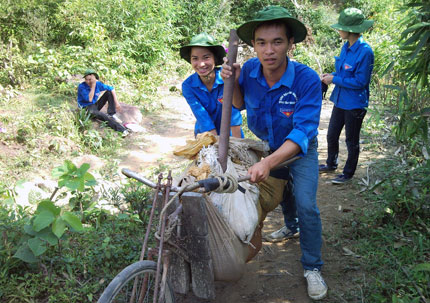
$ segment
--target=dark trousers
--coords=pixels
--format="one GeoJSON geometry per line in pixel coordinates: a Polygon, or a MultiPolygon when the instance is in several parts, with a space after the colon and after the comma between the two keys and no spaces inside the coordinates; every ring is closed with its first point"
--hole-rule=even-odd
{"type": "Polygon", "coordinates": [[[358,162],[360,146],[359,146],[360,132],[363,120],[367,111],[363,109],[343,110],[334,106],[332,112],[329,124],[327,136],[328,151],[327,166],[337,167],[338,163],[339,143],[339,138],[344,125],[345,127],[345,132],[348,155],[346,163],[343,170],[344,175],[349,178],[354,175],[358,162]]]}
{"type": "Polygon", "coordinates": [[[285,226],[292,231],[295,232],[299,230],[297,211],[295,199],[294,194],[294,188],[292,176],[290,172],[288,167],[284,167],[280,169],[272,172],[271,171],[270,176],[281,179],[287,180],[288,182],[284,189],[282,202],[280,203],[282,210],[282,214],[283,212],[285,226]]]}
{"type": "Polygon", "coordinates": [[[88,112],[97,119],[102,121],[106,121],[109,127],[110,127],[116,131],[122,132],[126,130],[124,126],[114,120],[111,116],[116,113],[115,103],[111,91],[105,91],[105,93],[98,99],[96,103],[85,107],[88,112]],[[108,109],[106,114],[100,111],[106,103],[108,101],[108,109]]]}

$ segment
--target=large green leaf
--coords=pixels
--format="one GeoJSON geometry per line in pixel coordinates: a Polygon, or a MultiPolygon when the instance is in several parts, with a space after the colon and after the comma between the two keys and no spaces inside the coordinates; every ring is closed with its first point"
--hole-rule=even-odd
{"type": "Polygon", "coordinates": [[[65,179],[60,182],[59,181],[59,186],[65,186],[69,189],[73,191],[74,190],[84,191],[84,180],[82,179],[72,178],[74,179],[67,178],[69,179],[65,179]]]}
{"type": "Polygon", "coordinates": [[[47,210],[44,210],[35,216],[35,218],[33,224],[33,228],[35,231],[39,231],[48,226],[53,222],[55,218],[52,212],[51,212],[47,210]]]}
{"type": "Polygon", "coordinates": [[[90,167],[91,166],[87,163],[83,163],[77,170],[77,176],[80,177],[81,177],[85,176],[86,173],[90,167]]]}
{"type": "Polygon", "coordinates": [[[420,23],[414,24],[414,25],[408,28],[404,31],[402,32],[402,36],[414,31],[423,27],[427,27],[430,26],[430,23],[426,22],[422,22],[420,23]]]}
{"type": "Polygon", "coordinates": [[[65,221],[60,217],[53,222],[52,227],[52,231],[59,240],[63,234],[65,231],[67,226],[65,221]]]}
{"type": "Polygon", "coordinates": [[[69,160],[65,160],[62,166],[57,167],[52,170],[52,176],[55,178],[59,178],[64,175],[66,174],[70,174],[71,172],[76,171],[76,166],[70,161],[69,160]]]}
{"type": "Polygon", "coordinates": [[[407,58],[411,60],[415,59],[415,58],[420,51],[427,42],[428,44],[428,41],[430,37],[430,31],[428,31],[422,36],[420,41],[416,47],[414,52],[410,55],[407,58]]]}
{"type": "Polygon", "coordinates": [[[62,215],[62,219],[68,223],[74,230],[78,231],[82,231],[84,229],[80,220],[77,216],[70,212],[66,212],[62,215]]]}
{"type": "Polygon", "coordinates": [[[38,260],[34,255],[30,248],[29,247],[27,242],[25,242],[19,247],[17,251],[13,256],[14,257],[20,259],[25,262],[30,263],[34,263],[38,262],[38,260]]]}
{"type": "Polygon", "coordinates": [[[42,254],[47,250],[46,243],[46,242],[36,237],[37,238],[32,238],[28,240],[28,245],[31,250],[36,257],[41,255],[42,254]]]}
{"type": "Polygon", "coordinates": [[[38,238],[42,239],[46,241],[51,245],[57,245],[58,241],[58,239],[54,233],[53,233],[51,228],[49,227],[47,227],[43,229],[36,234],[38,238]]]}
{"type": "Polygon", "coordinates": [[[408,45],[415,42],[419,39],[422,34],[422,32],[420,31],[413,34],[413,35],[404,42],[403,43],[404,46],[408,45]]]}
{"type": "Polygon", "coordinates": [[[61,210],[59,207],[55,206],[55,204],[50,200],[44,200],[39,203],[39,204],[36,212],[39,213],[42,211],[50,211],[54,216],[58,216],[60,214],[61,210]]]}
{"type": "Polygon", "coordinates": [[[24,226],[24,231],[28,234],[32,236],[35,236],[37,234],[34,230],[31,224],[27,224],[25,225],[24,226]]]}

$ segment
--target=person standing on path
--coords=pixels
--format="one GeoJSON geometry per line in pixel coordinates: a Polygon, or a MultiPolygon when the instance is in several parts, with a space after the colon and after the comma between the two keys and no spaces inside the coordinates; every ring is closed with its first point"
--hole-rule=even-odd
{"type": "Polygon", "coordinates": [[[325,164],[319,165],[319,171],[323,172],[336,171],[338,164],[339,142],[339,137],[344,126],[348,156],[342,173],[332,180],[332,184],[342,184],[351,180],[355,172],[358,161],[360,148],[359,144],[360,132],[363,120],[366,114],[369,100],[369,85],[374,63],[374,54],[370,46],[364,40],[361,33],[370,28],[373,24],[373,20],[366,20],[361,10],[354,8],[347,8],[340,13],[338,23],[331,25],[331,27],[338,30],[340,36],[343,40],[347,40],[343,46],[339,57],[335,57],[335,72],[330,74],[325,74],[321,75],[322,82],[328,85],[334,83],[335,87],[330,97],[330,99],[334,104],[329,124],[327,136],[328,156],[325,164]]]}
{"type": "Polygon", "coordinates": [[[114,88],[99,81],[99,77],[95,70],[89,69],[85,71],[84,77],[85,81],[79,84],[77,96],[78,108],[85,108],[91,115],[100,120],[106,121],[109,127],[126,135],[128,134],[127,128],[122,125],[122,121],[115,115],[117,111],[122,111],[116,95],[114,88]],[[107,114],[100,111],[106,103],[108,102],[107,114]],[[100,96],[103,91],[105,91],[101,97],[100,96]]]}
{"type": "MultiPolygon", "coordinates": [[[[221,65],[226,52],[223,46],[217,44],[216,40],[211,36],[206,33],[200,33],[192,38],[189,44],[181,47],[179,56],[191,64],[195,73],[188,77],[182,84],[182,93],[190,107],[196,119],[194,135],[208,131],[215,135],[219,135],[221,126],[222,108],[224,83],[220,75],[220,68],[216,68],[217,65],[221,65]]],[[[242,117],[239,110],[233,108],[231,115],[231,133],[234,137],[243,138],[243,132],[241,128],[242,122],[242,117]]]]}
{"type": "MultiPolygon", "coordinates": [[[[328,288],[321,274],[322,260],[321,254],[322,236],[322,225],[316,199],[318,183],[318,166],[317,137],[322,101],[321,82],[317,73],[307,66],[289,59],[287,53],[293,44],[304,41],[307,31],[303,23],[293,17],[285,8],[278,6],[269,6],[256,13],[254,19],[243,24],[237,30],[238,36],[246,43],[254,47],[257,57],[250,59],[241,67],[235,62],[235,84],[232,104],[239,109],[246,109],[249,129],[259,138],[268,142],[272,153],[249,168],[248,173],[251,177],[250,181],[256,183],[260,182],[264,183],[270,179],[271,169],[296,155],[302,157],[288,166],[293,177],[294,193],[299,221],[301,250],[302,254],[301,261],[307,283],[308,296],[318,301],[326,296],[328,288]]],[[[224,63],[221,76],[225,79],[233,76],[231,67],[224,63]]],[[[272,192],[284,191],[284,187],[275,187],[272,192]]],[[[284,178],[289,178],[285,173],[284,178]]]]}

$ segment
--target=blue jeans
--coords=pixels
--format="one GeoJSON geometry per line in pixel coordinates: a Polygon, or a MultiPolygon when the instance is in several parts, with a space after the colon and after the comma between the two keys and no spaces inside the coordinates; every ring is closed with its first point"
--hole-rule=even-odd
{"type": "Polygon", "coordinates": [[[315,268],[320,270],[323,263],[321,256],[322,236],[322,225],[316,199],[319,173],[318,168],[318,154],[317,149],[318,145],[317,136],[310,141],[306,156],[299,159],[289,165],[290,171],[293,177],[294,191],[300,230],[300,244],[302,252],[301,261],[304,269],[311,270],[315,268]]]}
{"type": "Polygon", "coordinates": [[[339,143],[339,137],[344,126],[345,126],[345,133],[348,156],[343,170],[343,174],[350,179],[354,175],[357,165],[359,157],[359,140],[362,123],[367,111],[363,109],[344,110],[334,106],[332,112],[329,124],[327,136],[328,152],[328,156],[326,162],[329,167],[337,167],[338,163],[339,143]]]}

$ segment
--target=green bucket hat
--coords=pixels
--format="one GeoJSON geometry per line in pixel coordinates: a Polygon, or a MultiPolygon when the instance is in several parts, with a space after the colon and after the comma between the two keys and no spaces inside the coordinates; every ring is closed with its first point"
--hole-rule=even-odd
{"type": "Polygon", "coordinates": [[[191,52],[191,48],[195,46],[205,47],[209,49],[214,53],[215,61],[215,65],[223,65],[223,59],[226,55],[226,52],[223,46],[219,45],[215,39],[210,35],[206,33],[200,33],[200,34],[193,36],[189,44],[184,46],[180,48],[180,56],[185,60],[191,64],[191,58],[190,56],[191,52]]]}
{"type": "Polygon", "coordinates": [[[84,74],[84,78],[89,75],[94,74],[97,80],[99,80],[99,77],[95,70],[91,69],[87,69],[84,74]]]}
{"type": "Polygon", "coordinates": [[[247,44],[251,46],[255,30],[259,24],[266,21],[281,20],[285,22],[288,27],[289,27],[294,38],[294,43],[298,43],[304,40],[307,34],[307,30],[304,24],[292,16],[288,10],[280,6],[268,6],[263,9],[259,11],[255,14],[254,19],[243,24],[237,29],[237,33],[240,38],[247,44]]]}
{"type": "Polygon", "coordinates": [[[353,33],[361,33],[367,30],[373,25],[374,21],[372,20],[366,20],[362,11],[356,8],[347,8],[341,12],[338,19],[338,23],[337,23],[330,26],[335,29],[353,33]]]}

